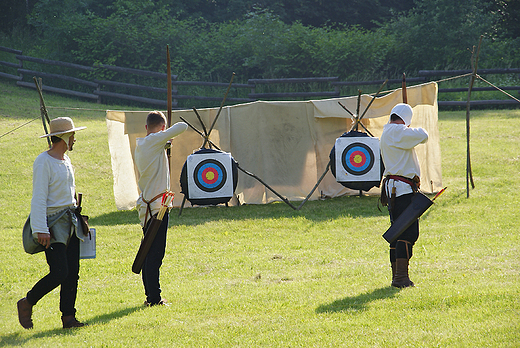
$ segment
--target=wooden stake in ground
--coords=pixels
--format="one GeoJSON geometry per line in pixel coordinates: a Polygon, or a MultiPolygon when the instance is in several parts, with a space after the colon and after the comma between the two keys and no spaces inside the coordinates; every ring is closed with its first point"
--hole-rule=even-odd
{"type": "MultiPolygon", "coordinates": [[[[33,76],[34,83],[35,81],[36,88],[39,94],[40,101],[40,105],[41,117],[45,133],[45,134],[49,134],[49,132],[47,128],[47,123],[50,127],[50,119],[47,112],[44,101],[41,88],[42,84],[42,81],[40,77],[39,82],[38,81],[35,76],[34,78],[33,76]]],[[[49,148],[51,147],[51,142],[50,137],[47,137],[47,140],[49,148]]]]}
{"type": "Polygon", "coordinates": [[[475,187],[472,175],[470,153],[470,109],[471,93],[473,85],[477,76],[478,61],[481,44],[483,35],[482,37],[481,35],[477,50],[475,56],[475,47],[473,47],[472,55],[471,60],[472,68],[473,72],[470,78],[470,83],[469,83],[467,100],[466,107],[466,125],[467,147],[467,164],[466,168],[467,194],[467,198],[469,198],[469,186],[471,182],[471,188],[475,188],[475,187]]]}
{"type": "MultiPolygon", "coordinates": [[[[167,45],[167,87],[167,128],[171,127],[172,109],[172,88],[171,67],[170,58],[169,45],[167,45]]],[[[166,147],[168,162],[168,170],[171,171],[171,141],[169,141],[166,147]]]]}

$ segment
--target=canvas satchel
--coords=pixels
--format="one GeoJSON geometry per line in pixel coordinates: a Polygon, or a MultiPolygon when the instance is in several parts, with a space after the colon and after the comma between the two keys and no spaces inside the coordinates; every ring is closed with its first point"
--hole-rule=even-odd
{"type": "MultiPolygon", "coordinates": [[[[37,241],[39,240],[32,234],[32,230],[30,222],[30,215],[29,215],[24,225],[22,234],[23,240],[23,246],[26,253],[33,254],[38,253],[47,249],[37,241]]],[[[61,212],[55,215],[53,215],[52,219],[48,220],[48,226],[51,236],[53,236],[52,229],[51,229],[58,221],[63,215],[67,213],[68,209],[66,209],[61,212]]]]}
{"type": "Polygon", "coordinates": [[[23,245],[25,252],[29,253],[30,254],[34,254],[45,250],[45,247],[39,243],[38,242],[33,236],[31,227],[30,222],[30,215],[29,215],[24,225],[23,230],[23,245]]]}
{"type": "MultiPolygon", "coordinates": [[[[52,238],[53,237],[52,226],[58,222],[61,217],[69,211],[72,213],[72,223],[80,230],[77,234],[79,238],[82,240],[79,236],[81,234],[85,236],[89,236],[89,229],[88,221],[89,217],[81,214],[82,206],[81,208],[82,194],[78,193],[79,198],[77,207],[73,209],[65,209],[59,213],[47,219],[47,224],[52,238]]],[[[29,215],[23,227],[23,243],[24,249],[27,253],[32,254],[38,253],[45,250],[45,247],[38,242],[38,239],[33,236],[30,221],[30,215],[29,215]]]]}

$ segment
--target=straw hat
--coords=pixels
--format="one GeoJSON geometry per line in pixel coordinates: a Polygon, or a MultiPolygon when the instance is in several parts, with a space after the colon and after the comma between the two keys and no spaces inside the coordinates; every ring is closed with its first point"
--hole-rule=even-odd
{"type": "Polygon", "coordinates": [[[404,122],[406,126],[410,126],[412,118],[413,114],[413,111],[410,105],[403,103],[398,103],[392,110],[390,115],[395,114],[401,118],[404,122]]]}
{"type": "Polygon", "coordinates": [[[51,120],[50,125],[50,133],[45,135],[40,136],[40,138],[48,137],[52,136],[56,136],[84,129],[87,127],[75,127],[73,122],[71,118],[67,117],[59,117],[51,120]]]}

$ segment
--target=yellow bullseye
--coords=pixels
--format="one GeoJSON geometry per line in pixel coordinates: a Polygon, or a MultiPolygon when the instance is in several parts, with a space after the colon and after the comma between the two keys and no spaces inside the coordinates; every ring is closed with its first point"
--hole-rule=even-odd
{"type": "Polygon", "coordinates": [[[361,155],[355,155],[353,159],[353,161],[357,164],[361,163],[362,161],[363,160],[361,155]]]}
{"type": "Polygon", "coordinates": [[[214,178],[215,174],[212,172],[210,171],[206,173],[206,178],[208,181],[212,181],[214,178]]]}

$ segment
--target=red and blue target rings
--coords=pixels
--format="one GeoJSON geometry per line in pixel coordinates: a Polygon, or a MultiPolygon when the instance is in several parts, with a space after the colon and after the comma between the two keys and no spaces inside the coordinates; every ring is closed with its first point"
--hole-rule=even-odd
{"type": "Polygon", "coordinates": [[[362,175],[368,173],[372,168],[374,164],[375,159],[374,154],[370,147],[364,144],[360,143],[352,143],[343,150],[341,158],[343,166],[347,172],[353,175],[362,175]]]}
{"type": "Polygon", "coordinates": [[[225,168],[223,164],[216,160],[212,159],[207,159],[198,163],[194,170],[193,175],[194,181],[198,188],[206,192],[215,192],[219,190],[223,187],[226,182],[227,178],[227,173],[225,168]]]}

